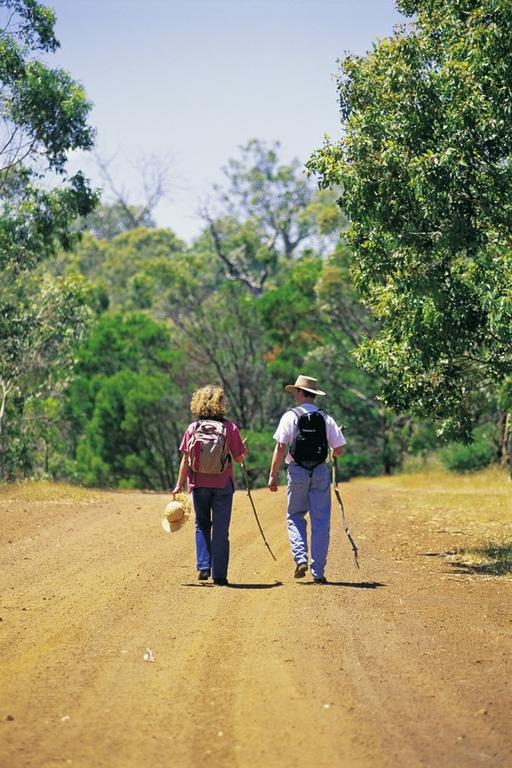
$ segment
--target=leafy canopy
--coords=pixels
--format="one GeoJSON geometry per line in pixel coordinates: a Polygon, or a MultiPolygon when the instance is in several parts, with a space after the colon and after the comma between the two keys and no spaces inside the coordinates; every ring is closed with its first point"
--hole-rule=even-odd
{"type": "MultiPolygon", "coordinates": [[[[70,177],[66,173],[67,156],[71,150],[92,148],[93,132],[86,122],[90,107],[82,87],[63,70],[53,69],[38,59],[36,54],[49,54],[59,46],[53,32],[55,20],[54,12],[34,0],[0,0],[0,399],[0,435],[6,412],[21,411],[23,406],[9,409],[8,397],[15,392],[20,403],[51,388],[53,380],[72,357],[72,347],[79,337],[86,319],[81,280],[50,281],[37,272],[39,264],[55,252],[59,246],[69,247],[77,238],[71,234],[70,224],[75,217],[87,214],[95,205],[97,198],[80,172],[70,177]],[[50,172],[58,185],[52,190],[46,176],[50,172]]],[[[5,432],[0,445],[0,476],[5,466],[5,432]]]]}
{"type": "Polygon", "coordinates": [[[309,166],[324,186],[341,186],[340,204],[351,220],[349,236],[355,252],[354,274],[357,287],[381,324],[379,336],[362,344],[358,357],[367,369],[383,378],[383,398],[394,407],[441,419],[447,435],[468,437],[478,411],[478,396],[503,386],[512,373],[512,262],[510,252],[510,228],[512,213],[512,181],[510,116],[512,112],[512,4],[503,0],[401,0],[397,7],[415,20],[378,44],[365,57],[349,56],[342,62],[338,85],[345,136],[338,144],[327,143],[310,159],[309,166]]]}

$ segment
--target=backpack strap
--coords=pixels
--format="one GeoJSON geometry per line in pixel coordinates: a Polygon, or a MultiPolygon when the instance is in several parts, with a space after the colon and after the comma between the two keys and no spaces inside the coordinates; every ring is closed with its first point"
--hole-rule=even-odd
{"type": "Polygon", "coordinates": [[[298,407],[293,407],[288,410],[292,412],[299,418],[301,418],[299,417],[308,413],[314,413],[316,412],[321,414],[324,418],[325,419],[328,415],[328,413],[323,409],[317,408],[317,410],[315,411],[303,410],[299,410],[301,406],[296,406],[298,407]]]}

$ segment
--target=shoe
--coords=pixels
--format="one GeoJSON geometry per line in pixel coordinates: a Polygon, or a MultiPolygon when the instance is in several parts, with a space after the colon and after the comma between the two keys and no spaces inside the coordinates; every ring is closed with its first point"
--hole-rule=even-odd
{"type": "Polygon", "coordinates": [[[215,585],[224,586],[228,586],[228,579],[226,578],[215,578],[214,577],[213,582],[215,585]]]}
{"type": "Polygon", "coordinates": [[[315,577],[313,578],[313,582],[319,584],[326,584],[328,583],[326,577],[322,576],[323,577],[315,577]]]}
{"type": "Polygon", "coordinates": [[[308,569],[308,565],[307,562],[300,562],[302,563],[297,563],[296,566],[294,574],[294,578],[302,578],[305,576],[308,569]]]}
{"type": "Polygon", "coordinates": [[[198,580],[203,581],[208,579],[210,575],[210,571],[206,569],[203,569],[198,571],[198,580]]]}

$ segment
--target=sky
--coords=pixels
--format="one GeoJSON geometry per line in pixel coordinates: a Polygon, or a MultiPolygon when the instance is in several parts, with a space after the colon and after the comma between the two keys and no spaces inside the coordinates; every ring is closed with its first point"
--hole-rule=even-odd
{"type": "MultiPolygon", "coordinates": [[[[322,144],[326,133],[334,140],[341,135],[335,80],[339,59],[349,52],[365,53],[375,41],[391,34],[395,24],[405,20],[396,10],[394,0],[114,0],[42,0],[56,11],[57,21],[55,31],[62,47],[49,59],[53,66],[63,67],[82,83],[93,106],[89,122],[96,130],[96,154],[109,164],[110,175],[135,204],[141,200],[141,164],[155,158],[157,163],[168,168],[169,193],[153,213],[158,226],[172,228],[178,236],[189,242],[203,227],[197,210],[210,194],[214,183],[222,183],[222,168],[251,138],[280,143],[283,163],[296,158],[303,162],[322,144]]],[[[97,187],[102,184],[96,158],[82,152],[71,157],[70,170],[82,169],[97,187]]]]}

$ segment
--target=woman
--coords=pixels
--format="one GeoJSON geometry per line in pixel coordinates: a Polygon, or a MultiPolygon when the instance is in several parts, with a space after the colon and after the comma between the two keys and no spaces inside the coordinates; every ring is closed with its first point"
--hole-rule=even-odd
{"type": "Polygon", "coordinates": [[[190,409],[195,421],[189,425],[182,438],[180,449],[183,453],[176,486],[172,491],[172,495],[181,492],[186,479],[192,495],[195,514],[195,531],[198,580],[206,580],[212,575],[214,584],[226,586],[229,556],[229,533],[234,487],[232,460],[239,463],[244,459],[246,449],[237,426],[225,418],[226,404],[223,390],[217,386],[207,385],[195,391],[191,398],[190,409]]]}

